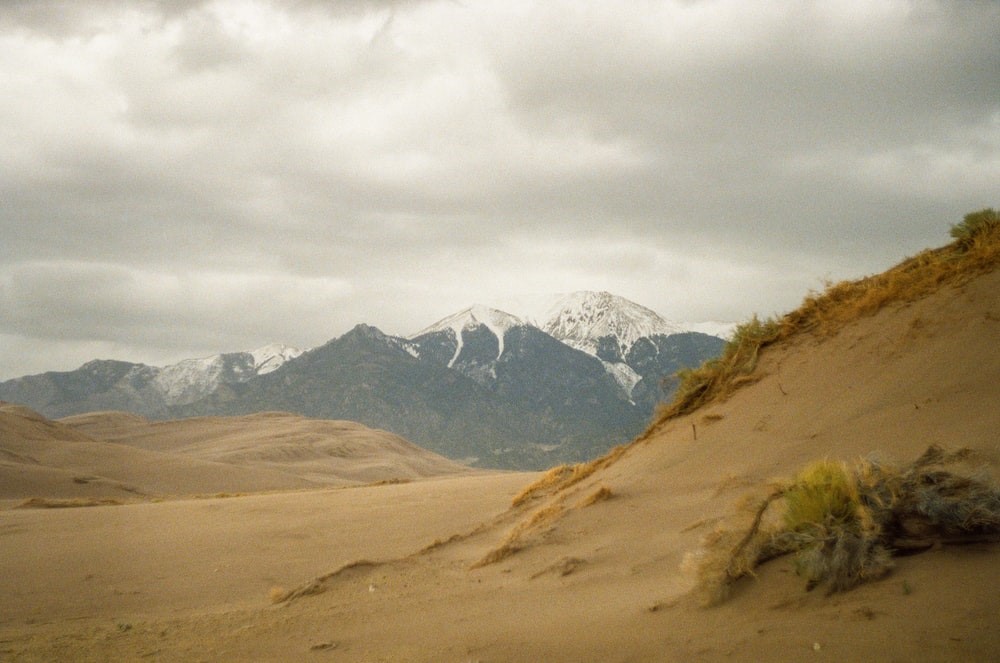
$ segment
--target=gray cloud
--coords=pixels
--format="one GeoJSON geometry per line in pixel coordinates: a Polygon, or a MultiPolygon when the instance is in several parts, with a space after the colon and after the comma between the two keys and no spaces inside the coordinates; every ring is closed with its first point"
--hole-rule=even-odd
{"type": "Polygon", "coordinates": [[[494,303],[516,294],[585,289],[613,290],[677,319],[737,319],[787,310],[825,279],[854,278],[947,240],[947,227],[968,211],[996,205],[1000,177],[1000,3],[897,0],[882,3],[702,2],[346,2],[40,0],[0,4],[0,71],[6,92],[0,100],[0,232],[0,377],[72,367],[103,352],[138,361],[161,362],[278,341],[315,346],[363,320],[405,334],[473,302],[494,303]]]}

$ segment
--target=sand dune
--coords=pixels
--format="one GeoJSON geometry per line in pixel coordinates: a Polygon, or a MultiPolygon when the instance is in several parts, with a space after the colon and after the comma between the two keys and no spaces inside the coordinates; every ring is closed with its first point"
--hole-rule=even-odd
{"type": "Polygon", "coordinates": [[[200,493],[241,492],[317,487],[318,483],[289,473],[266,468],[240,467],[234,465],[122,445],[96,439],[63,423],[48,420],[29,409],[9,404],[1,404],[0,412],[0,499],[31,498],[82,498],[111,497],[125,500],[200,493]]]}
{"type": "Polygon", "coordinates": [[[506,661],[852,661],[983,661],[999,659],[1000,544],[950,546],[897,559],[889,576],[833,596],[807,591],[789,559],[779,557],[736,585],[728,603],[703,609],[692,593],[697,581],[686,563],[714,530],[739,522],[743,497],[763,495],[770,480],[790,476],[810,461],[825,457],[849,460],[869,452],[910,461],[932,444],[971,449],[971,466],[996,478],[1000,469],[1000,408],[996,407],[1000,374],[1000,270],[905,304],[890,304],[828,336],[806,333],[764,349],[752,380],[727,399],[665,422],[640,440],[562,489],[541,489],[508,508],[513,496],[538,475],[463,476],[394,486],[56,511],[0,511],[0,587],[9,598],[0,623],[0,652],[13,660],[506,661]],[[113,551],[111,564],[101,560],[111,540],[142,554],[113,551]]]}
{"type": "Polygon", "coordinates": [[[423,449],[392,433],[367,427],[356,422],[311,419],[287,413],[269,412],[237,417],[204,417],[154,422],[127,413],[103,412],[68,417],[59,421],[71,428],[102,440],[142,449],[247,468],[272,470],[291,474],[315,483],[344,485],[392,479],[409,479],[469,472],[469,468],[423,449]]]}

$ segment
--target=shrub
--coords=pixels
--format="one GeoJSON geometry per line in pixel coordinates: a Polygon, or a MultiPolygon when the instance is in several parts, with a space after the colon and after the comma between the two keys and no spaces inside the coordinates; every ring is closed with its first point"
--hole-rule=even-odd
{"type": "Polygon", "coordinates": [[[950,236],[957,240],[961,245],[970,246],[978,236],[1000,226],[1000,215],[990,207],[982,210],[965,215],[962,222],[950,227],[950,236]]]}
{"type": "Polygon", "coordinates": [[[860,460],[852,471],[845,464],[823,461],[810,466],[789,483],[776,489],[758,505],[748,530],[741,536],[731,532],[717,533],[697,557],[700,588],[708,603],[720,602],[727,596],[728,587],[766,561],[782,555],[794,554],[796,572],[806,579],[807,590],[826,583],[829,593],[842,591],[885,575],[892,568],[892,554],[922,550],[941,545],[1000,540],[1000,489],[991,480],[944,471],[943,467],[970,457],[968,449],[949,454],[934,445],[909,466],[898,467],[871,459],[860,460]],[[785,508],[777,525],[766,524],[765,517],[775,503],[785,508]]]}

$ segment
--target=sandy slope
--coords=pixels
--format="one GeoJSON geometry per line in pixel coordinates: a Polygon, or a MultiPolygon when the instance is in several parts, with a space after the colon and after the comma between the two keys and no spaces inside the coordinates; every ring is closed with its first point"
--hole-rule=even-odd
{"type": "Polygon", "coordinates": [[[805,463],[823,457],[850,459],[872,451],[910,461],[932,443],[975,449],[977,463],[996,476],[1000,465],[1000,352],[1000,271],[909,305],[890,307],[825,339],[805,337],[763,352],[757,381],[727,400],[665,424],[619,459],[568,490],[502,511],[524,476],[500,475],[316,493],[71,510],[0,512],[0,590],[12,597],[0,627],[0,651],[13,660],[648,661],[820,661],[984,661],[1000,659],[1000,593],[1000,546],[988,544],[948,548],[899,559],[891,576],[842,594],[807,593],[786,559],[762,566],[758,579],[741,582],[728,604],[705,610],[689,594],[695,580],[681,569],[686,556],[700,549],[702,537],[737,513],[735,503],[747,493],[760,495],[766,480],[792,475],[805,463]],[[264,588],[271,583],[304,590],[298,598],[270,606],[264,588]],[[516,544],[517,552],[482,567],[475,564],[507,542],[516,544]],[[191,547],[168,543],[163,533],[181,522],[191,547]],[[115,553],[113,565],[98,560],[110,540],[136,553],[115,553]],[[48,542],[61,541],[67,555],[41,555],[48,542]],[[119,591],[97,592],[88,584],[99,578],[119,591]],[[113,535],[107,523],[127,518],[130,524],[113,535]],[[227,547],[206,535],[222,525],[227,547]],[[603,486],[611,498],[586,504],[603,486]],[[381,563],[343,566],[359,558],[381,563]],[[445,542],[421,551],[428,538],[445,542]],[[46,597],[61,590],[62,602],[46,597]]]}
{"type": "Polygon", "coordinates": [[[59,422],[53,422],[26,408],[5,403],[0,405],[0,500],[32,498],[109,498],[123,500],[145,499],[164,495],[271,490],[316,487],[316,483],[298,476],[265,468],[243,468],[228,464],[184,457],[179,455],[129,447],[98,440],[59,422]]]}
{"type": "Polygon", "coordinates": [[[243,417],[217,417],[155,422],[133,415],[115,412],[91,413],[53,422],[28,409],[10,404],[0,404],[0,500],[32,498],[89,499],[107,498],[132,501],[151,497],[286,490],[469,473],[470,469],[418,447],[393,434],[351,422],[314,420],[283,413],[265,413],[243,417]]]}
{"type": "Polygon", "coordinates": [[[155,422],[122,412],[101,412],[68,417],[59,421],[74,429],[102,440],[138,448],[249,468],[273,470],[292,474],[320,484],[352,484],[390,479],[408,479],[470,472],[468,468],[417,446],[397,435],[349,421],[311,419],[287,413],[269,412],[237,417],[203,417],[155,422]]]}

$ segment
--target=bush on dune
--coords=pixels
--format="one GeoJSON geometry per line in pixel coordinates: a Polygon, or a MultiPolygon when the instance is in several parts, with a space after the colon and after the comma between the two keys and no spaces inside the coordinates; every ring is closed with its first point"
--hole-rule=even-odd
{"type": "Polygon", "coordinates": [[[777,488],[757,505],[747,531],[718,533],[698,558],[699,589],[708,605],[724,601],[731,586],[766,561],[783,555],[794,554],[796,572],[806,580],[808,590],[825,584],[829,593],[845,590],[890,572],[893,555],[949,544],[1000,541],[1000,489],[986,477],[967,476],[942,469],[970,457],[969,450],[948,453],[933,445],[919,458],[905,467],[870,459],[859,460],[853,469],[842,463],[823,460],[808,467],[792,481],[777,488]]]}

